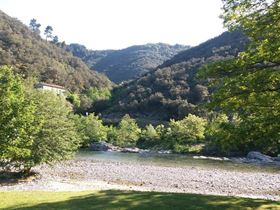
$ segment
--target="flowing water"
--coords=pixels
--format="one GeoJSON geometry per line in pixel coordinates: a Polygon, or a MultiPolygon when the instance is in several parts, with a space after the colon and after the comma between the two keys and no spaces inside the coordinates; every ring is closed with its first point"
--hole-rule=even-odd
{"type": "Polygon", "coordinates": [[[125,162],[139,164],[146,164],[162,166],[173,167],[183,167],[185,166],[200,167],[229,170],[242,171],[263,172],[280,173],[280,166],[270,165],[264,165],[253,163],[243,163],[238,160],[222,160],[202,159],[198,159],[191,155],[169,154],[143,153],[131,153],[113,152],[91,151],[81,151],[76,155],[76,159],[81,160],[93,160],[110,161],[125,162]]]}

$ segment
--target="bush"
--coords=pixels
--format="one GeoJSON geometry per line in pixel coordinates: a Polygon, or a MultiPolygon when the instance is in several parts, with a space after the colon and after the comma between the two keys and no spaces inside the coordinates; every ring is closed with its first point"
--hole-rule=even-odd
{"type": "Polygon", "coordinates": [[[74,118],[77,129],[82,142],[82,144],[84,147],[89,146],[90,143],[94,142],[103,141],[107,140],[107,133],[108,129],[105,125],[104,127],[102,120],[97,116],[93,114],[88,115],[90,116],[83,116],[75,115],[75,117],[74,118]]]}
{"type": "Polygon", "coordinates": [[[169,124],[170,128],[171,129],[169,135],[168,133],[170,143],[173,147],[173,149],[178,148],[180,147],[177,145],[187,146],[198,144],[202,142],[203,141],[205,136],[204,136],[207,123],[205,119],[199,117],[191,114],[190,114],[182,120],[177,121],[173,120],[171,120],[169,124]],[[177,146],[175,147],[176,144],[177,146]]]}
{"type": "Polygon", "coordinates": [[[145,129],[143,129],[141,133],[140,138],[137,143],[137,147],[138,146],[141,148],[151,148],[156,146],[160,144],[160,135],[156,129],[155,129],[153,125],[150,124],[146,126],[145,129]]]}
{"type": "Polygon", "coordinates": [[[113,128],[112,126],[109,132],[109,141],[115,145],[123,147],[135,147],[136,145],[136,143],[139,138],[141,133],[141,129],[138,126],[135,120],[131,118],[130,117],[129,115],[125,115],[122,119],[117,128],[113,128]]]}

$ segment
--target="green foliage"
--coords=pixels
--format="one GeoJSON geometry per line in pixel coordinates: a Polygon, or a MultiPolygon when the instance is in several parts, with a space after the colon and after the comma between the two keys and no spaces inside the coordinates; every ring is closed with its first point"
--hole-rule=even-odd
{"type": "Polygon", "coordinates": [[[226,129],[230,138],[228,138],[234,147],[245,153],[251,150],[258,150],[270,154],[277,154],[280,150],[280,135],[279,131],[280,119],[280,94],[279,90],[280,86],[280,37],[279,33],[280,27],[278,23],[280,16],[280,9],[279,0],[267,1],[258,0],[240,1],[224,0],[224,15],[225,25],[231,29],[241,28],[249,38],[250,42],[246,50],[238,55],[237,57],[223,62],[214,63],[204,67],[199,76],[206,78],[211,78],[212,85],[217,87],[212,98],[211,102],[208,107],[211,109],[219,109],[227,113],[236,113],[241,120],[236,124],[232,124],[226,129]],[[232,139],[237,140],[232,143],[232,139]]]}
{"type": "Polygon", "coordinates": [[[209,113],[210,116],[207,118],[209,118],[207,124],[205,132],[205,137],[207,141],[211,142],[215,142],[215,141],[217,137],[221,131],[222,127],[222,125],[226,124],[229,122],[228,118],[225,114],[213,113],[209,113]]]}
{"type": "Polygon", "coordinates": [[[141,133],[140,138],[137,143],[137,147],[138,146],[142,148],[152,148],[160,144],[161,133],[160,133],[159,129],[155,128],[154,127],[153,125],[149,124],[143,129],[141,133]]]}
{"type": "Polygon", "coordinates": [[[109,132],[109,141],[118,146],[125,147],[132,147],[136,146],[137,140],[138,140],[140,136],[141,130],[138,126],[135,120],[131,118],[130,117],[129,115],[125,115],[122,119],[117,128],[113,128],[112,126],[109,132]]]}
{"type": "Polygon", "coordinates": [[[148,140],[157,139],[159,138],[159,134],[158,134],[156,129],[155,129],[153,125],[149,124],[150,125],[147,125],[143,131],[142,130],[141,136],[148,140]]]}
{"type": "Polygon", "coordinates": [[[80,140],[77,134],[76,128],[71,116],[72,112],[71,108],[63,96],[59,96],[54,93],[47,91],[33,90],[30,97],[33,99],[36,105],[35,122],[37,127],[39,127],[39,132],[36,133],[36,138],[32,145],[32,153],[30,158],[30,162],[31,166],[43,163],[47,163],[49,164],[54,161],[58,161],[71,158],[73,154],[73,152],[77,150],[80,145],[80,140]]]}
{"type": "Polygon", "coordinates": [[[0,70],[0,162],[2,167],[7,170],[14,170],[27,172],[35,165],[42,163],[50,163],[55,160],[62,160],[71,157],[74,151],[78,148],[79,144],[74,124],[70,118],[71,109],[65,99],[49,92],[29,90],[25,90],[22,82],[19,77],[14,75],[12,69],[8,67],[2,67],[0,70]]]}
{"type": "Polygon", "coordinates": [[[95,112],[99,110],[99,106],[102,110],[104,108],[103,101],[107,107],[111,97],[111,93],[110,89],[106,88],[101,88],[91,87],[85,91],[84,92],[79,94],[77,93],[68,94],[67,99],[71,104],[73,104],[75,112],[78,113],[95,112]]]}
{"type": "Polygon", "coordinates": [[[182,120],[177,121],[173,120],[171,120],[169,124],[170,128],[169,139],[171,145],[176,152],[192,152],[192,149],[190,149],[192,145],[196,145],[200,143],[204,140],[204,136],[207,123],[205,119],[199,117],[191,114],[190,114],[182,120]]]}
{"type": "Polygon", "coordinates": [[[166,62],[158,68],[150,71],[143,75],[138,79],[123,84],[112,91],[112,102],[110,108],[101,113],[115,115],[117,111],[121,115],[128,113],[133,117],[143,116],[144,119],[148,116],[154,120],[168,121],[171,119],[182,119],[190,113],[201,116],[201,111],[197,105],[207,101],[212,90],[208,88],[206,81],[197,81],[196,76],[198,69],[204,64],[219,60],[228,59],[237,55],[240,51],[244,49],[244,44],[247,40],[245,36],[239,31],[227,32],[198,46],[181,52],[173,58],[166,62]]]}
{"type": "Polygon", "coordinates": [[[74,107],[78,107],[77,108],[81,106],[81,101],[78,94],[74,93],[70,93],[67,95],[67,99],[74,107]]]}
{"type": "Polygon", "coordinates": [[[82,116],[76,115],[75,114],[74,119],[78,132],[78,133],[82,141],[82,145],[85,146],[89,146],[90,143],[99,141],[103,141],[107,140],[107,133],[109,128],[103,125],[102,120],[97,116],[93,114],[91,114],[87,116],[82,116]]]}
{"type": "Polygon", "coordinates": [[[202,149],[205,142],[205,137],[207,122],[205,119],[190,114],[182,120],[174,121],[176,120],[171,120],[167,128],[163,125],[159,125],[155,128],[151,125],[146,126],[142,131],[141,136],[137,144],[139,146],[142,148],[167,149],[171,149],[175,152],[182,153],[182,152],[186,153],[201,152],[202,149]]]}
{"type": "Polygon", "coordinates": [[[5,66],[0,68],[0,166],[4,167],[5,169],[10,170],[14,167],[17,168],[24,167],[22,168],[24,171],[25,164],[28,160],[32,154],[32,146],[36,138],[34,134],[38,131],[38,127],[34,124],[35,122],[35,113],[36,108],[32,100],[26,100],[26,97],[24,93],[24,87],[20,78],[14,75],[11,68],[5,66]]]}
{"type": "Polygon", "coordinates": [[[198,142],[203,139],[204,139],[204,135],[206,124],[206,120],[197,116],[190,114],[182,120],[177,121],[173,120],[171,120],[169,125],[170,125],[172,136],[176,142],[180,144],[185,143],[194,143],[198,142]]]}
{"type": "Polygon", "coordinates": [[[103,88],[100,89],[95,87],[93,87],[89,88],[86,92],[86,95],[91,99],[93,103],[99,100],[109,99],[111,97],[111,93],[109,89],[103,88]]]}
{"type": "Polygon", "coordinates": [[[107,134],[107,141],[113,144],[117,144],[116,143],[118,136],[118,132],[117,128],[111,125],[111,126],[108,127],[107,134]]]}

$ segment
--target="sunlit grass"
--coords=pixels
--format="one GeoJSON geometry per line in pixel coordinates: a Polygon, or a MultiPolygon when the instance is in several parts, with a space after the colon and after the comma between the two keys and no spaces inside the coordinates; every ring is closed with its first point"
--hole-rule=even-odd
{"type": "Polygon", "coordinates": [[[15,209],[31,209],[35,210],[46,209],[50,210],[57,209],[67,210],[92,209],[144,209],[158,209],[162,210],[167,209],[187,209],[196,210],[212,209],[216,210],[225,209],[247,209],[245,210],[255,209],[259,210],[264,209],[280,209],[280,202],[276,202],[264,200],[242,198],[218,196],[214,196],[190,194],[163,193],[149,192],[117,191],[113,190],[107,191],[95,191],[73,192],[40,192],[36,191],[20,192],[0,192],[0,209],[10,210],[15,209]]]}

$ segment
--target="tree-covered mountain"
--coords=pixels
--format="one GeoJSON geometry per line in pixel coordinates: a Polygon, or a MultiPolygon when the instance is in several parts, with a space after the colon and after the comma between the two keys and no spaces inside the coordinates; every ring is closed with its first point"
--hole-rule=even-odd
{"type": "Polygon", "coordinates": [[[0,12],[0,65],[9,65],[13,66],[14,70],[24,75],[24,77],[34,77],[43,82],[53,83],[64,86],[68,89],[74,91],[81,91],[90,87],[111,87],[111,82],[107,77],[95,71],[90,70],[86,64],[80,59],[53,43],[42,39],[38,33],[34,32],[18,20],[10,17],[1,11],[0,12]]]}
{"type": "Polygon", "coordinates": [[[98,71],[106,74],[113,82],[118,83],[129,80],[138,78],[142,75],[161,64],[175,55],[181,51],[189,48],[189,46],[178,45],[171,45],[160,43],[155,44],[137,45],[120,50],[105,50],[101,51],[87,50],[84,45],[75,44],[71,44],[66,48],[70,51],[76,56],[81,58],[85,62],[87,63],[89,67],[98,71]]]}
{"type": "Polygon", "coordinates": [[[95,65],[101,60],[110,54],[116,51],[117,50],[92,50],[88,49],[83,45],[75,43],[71,43],[73,44],[66,45],[66,50],[70,52],[75,56],[81,58],[90,68],[94,68],[95,65]]]}
{"type": "MultiPolygon", "coordinates": [[[[147,73],[138,79],[124,84],[118,87],[113,90],[113,99],[111,102],[112,106],[103,112],[103,116],[111,118],[123,115],[125,113],[129,113],[132,117],[148,118],[162,120],[168,120],[171,118],[181,118],[185,116],[189,113],[197,113],[196,105],[208,99],[210,90],[203,81],[197,81],[196,74],[199,68],[204,64],[223,59],[231,58],[237,55],[239,51],[243,51],[247,38],[239,31],[234,32],[226,32],[217,37],[197,46],[180,53],[154,70],[147,73]]],[[[95,106],[96,109],[101,106],[95,106]]]]}

